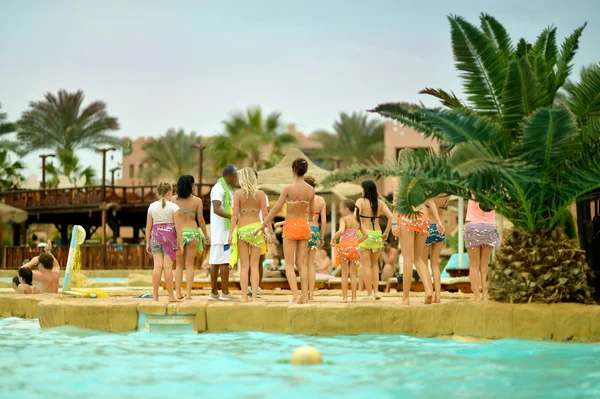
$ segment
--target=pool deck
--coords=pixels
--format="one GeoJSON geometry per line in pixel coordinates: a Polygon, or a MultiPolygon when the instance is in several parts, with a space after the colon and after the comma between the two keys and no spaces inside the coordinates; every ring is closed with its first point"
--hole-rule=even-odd
{"type": "Polygon", "coordinates": [[[491,302],[477,302],[465,299],[466,295],[451,295],[443,299],[441,304],[423,305],[423,295],[411,295],[411,306],[398,305],[399,295],[388,295],[376,302],[340,303],[340,297],[331,292],[317,296],[315,301],[305,305],[291,305],[285,292],[264,293],[260,301],[249,303],[208,301],[206,295],[196,295],[192,299],[173,304],[166,304],[166,297],[160,297],[161,302],[131,297],[137,293],[129,291],[116,293],[108,299],[75,298],[59,294],[25,295],[0,295],[0,317],[38,318],[41,327],[48,328],[66,325],[109,332],[137,332],[140,315],[157,319],[177,318],[186,315],[196,332],[262,331],[273,333],[320,335],[381,334],[405,334],[424,337],[449,336],[465,336],[484,339],[514,338],[585,342],[600,342],[600,306],[569,304],[544,305],[532,304],[506,304],[491,302]]]}

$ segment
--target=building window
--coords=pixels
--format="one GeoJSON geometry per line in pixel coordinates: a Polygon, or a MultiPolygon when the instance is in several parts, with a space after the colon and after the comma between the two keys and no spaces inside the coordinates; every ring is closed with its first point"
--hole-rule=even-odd
{"type": "Polygon", "coordinates": [[[129,176],[131,179],[134,178],[134,166],[135,165],[131,164],[129,166],[129,176]]]}
{"type": "Polygon", "coordinates": [[[139,164],[138,171],[138,177],[141,177],[144,166],[144,164],[139,164]]]}

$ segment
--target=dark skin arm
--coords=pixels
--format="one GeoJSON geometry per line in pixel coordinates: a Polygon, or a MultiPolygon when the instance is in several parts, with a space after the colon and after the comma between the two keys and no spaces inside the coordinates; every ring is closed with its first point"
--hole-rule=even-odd
{"type": "Polygon", "coordinates": [[[221,207],[222,202],[218,200],[215,200],[211,202],[213,202],[214,212],[217,215],[223,218],[230,219],[232,215],[224,211],[221,207]]]}

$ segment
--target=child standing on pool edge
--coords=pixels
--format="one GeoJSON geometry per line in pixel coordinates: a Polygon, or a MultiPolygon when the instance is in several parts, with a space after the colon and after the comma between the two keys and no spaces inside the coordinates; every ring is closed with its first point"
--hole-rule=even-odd
{"type": "Polygon", "coordinates": [[[154,264],[153,275],[153,301],[159,301],[158,291],[163,270],[169,298],[169,302],[177,302],[173,290],[173,274],[172,265],[177,253],[183,253],[183,241],[179,210],[179,206],[170,201],[172,194],[172,185],[166,182],[160,182],[157,187],[157,194],[160,199],[149,205],[146,228],[147,241],[146,248],[147,252],[153,256],[154,264]]]}
{"type": "Polygon", "coordinates": [[[368,238],[368,232],[362,224],[354,201],[347,199],[340,204],[340,212],[343,216],[340,219],[338,232],[332,237],[331,246],[335,247],[342,269],[342,301],[347,303],[348,283],[348,274],[350,273],[351,280],[352,302],[356,302],[357,282],[357,271],[349,268],[353,262],[358,268],[360,259],[359,244],[368,238]],[[341,237],[340,243],[336,246],[336,240],[341,237]],[[363,234],[358,239],[358,230],[363,234]]]}

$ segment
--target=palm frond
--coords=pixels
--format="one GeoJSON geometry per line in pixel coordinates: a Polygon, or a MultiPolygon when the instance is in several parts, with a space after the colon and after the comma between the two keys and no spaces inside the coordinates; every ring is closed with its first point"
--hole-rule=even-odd
{"type": "Polygon", "coordinates": [[[481,26],[483,31],[505,57],[510,57],[514,51],[511,39],[508,33],[502,24],[489,14],[481,13],[480,18],[481,26]]]}
{"type": "Polygon", "coordinates": [[[556,90],[558,90],[567,80],[572,70],[572,61],[578,49],[581,35],[587,24],[586,22],[565,39],[561,47],[561,48],[557,63],[556,84],[556,90]]]}
{"type": "Polygon", "coordinates": [[[581,149],[581,141],[574,139],[575,125],[567,109],[562,109],[552,110],[550,109],[541,109],[534,113],[524,126],[522,139],[515,147],[515,154],[519,156],[530,164],[537,165],[540,169],[549,173],[563,167],[565,161],[571,154],[576,153],[581,149]]]}
{"type": "Polygon", "coordinates": [[[565,101],[570,111],[575,115],[578,125],[583,128],[591,123],[597,122],[600,117],[600,63],[582,69],[580,83],[568,82],[564,87],[566,94],[565,101]]]}
{"type": "Polygon", "coordinates": [[[465,108],[464,104],[458,98],[454,93],[455,92],[448,93],[441,89],[427,88],[422,90],[417,94],[426,94],[430,95],[439,99],[442,105],[452,109],[461,108],[465,108]]]}
{"type": "Polygon", "coordinates": [[[503,95],[504,125],[507,130],[513,130],[522,122],[523,118],[528,116],[541,106],[544,100],[544,94],[537,79],[530,66],[527,57],[522,57],[519,59],[513,60],[509,66],[507,81],[504,90],[503,95]]]}
{"type": "Polygon", "coordinates": [[[466,113],[460,110],[441,111],[435,110],[426,110],[424,109],[419,111],[428,126],[436,132],[435,136],[452,147],[461,143],[471,141],[497,141],[501,139],[499,129],[497,125],[489,119],[480,117],[474,114],[466,113]]]}
{"type": "Polygon", "coordinates": [[[425,135],[425,137],[432,137],[440,138],[436,131],[429,126],[428,125],[426,120],[420,112],[420,108],[416,105],[403,102],[399,102],[395,103],[383,103],[368,111],[377,113],[385,117],[393,119],[425,135]]]}
{"type": "Polygon", "coordinates": [[[507,61],[498,50],[495,45],[484,33],[461,17],[457,16],[450,16],[451,36],[456,68],[461,72],[460,76],[463,80],[464,89],[468,99],[478,112],[502,115],[501,102],[500,98],[506,73],[507,61]]]}

